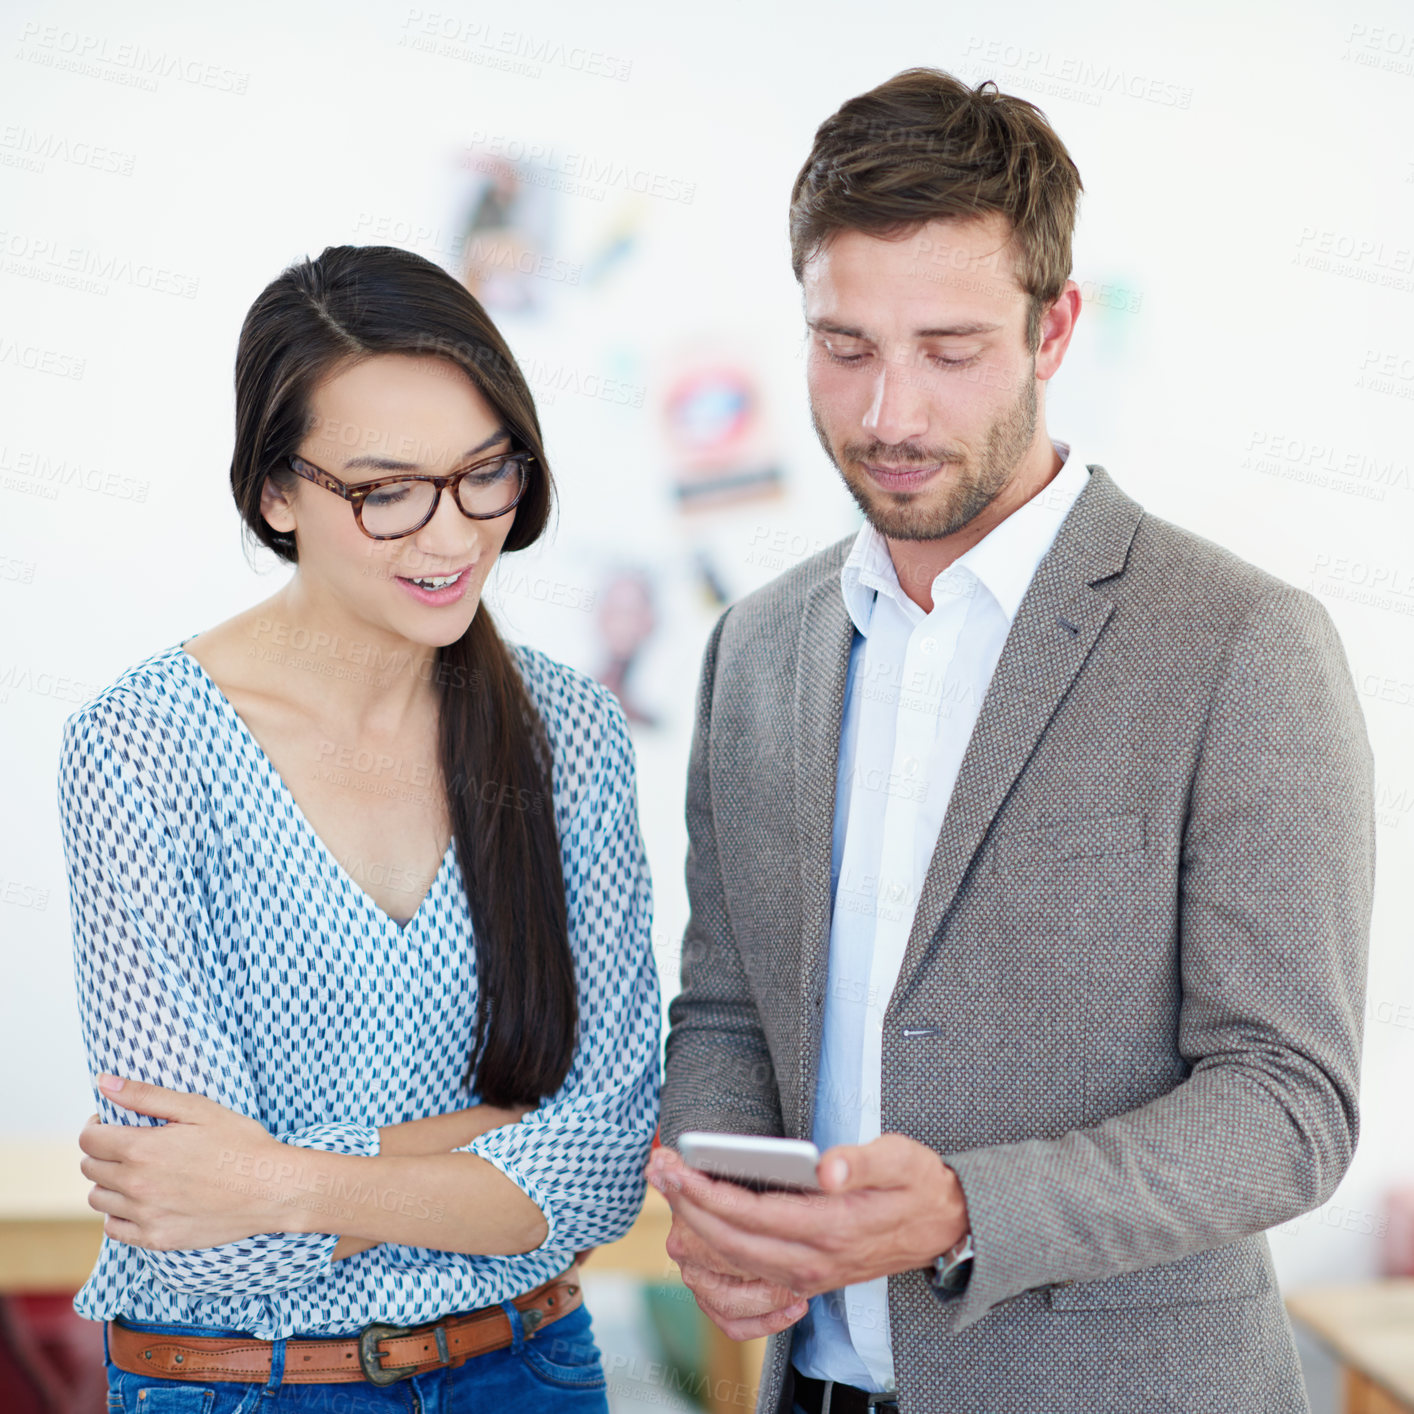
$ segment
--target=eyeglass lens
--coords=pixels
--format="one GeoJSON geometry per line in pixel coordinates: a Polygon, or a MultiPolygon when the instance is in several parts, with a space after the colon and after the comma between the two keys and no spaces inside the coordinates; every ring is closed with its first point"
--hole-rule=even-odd
{"type": "MultiPolygon", "coordinates": [[[[395,535],[411,531],[427,518],[436,490],[430,482],[410,480],[386,485],[370,493],[363,501],[362,518],[364,529],[373,535],[395,535]]],[[[459,503],[465,511],[478,516],[494,516],[508,509],[520,490],[524,462],[512,455],[463,477],[457,489],[459,503]]]]}

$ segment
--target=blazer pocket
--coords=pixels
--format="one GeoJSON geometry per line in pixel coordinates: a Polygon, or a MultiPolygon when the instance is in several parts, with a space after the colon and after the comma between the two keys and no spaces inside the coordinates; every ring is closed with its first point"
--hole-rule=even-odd
{"type": "Polygon", "coordinates": [[[994,837],[991,847],[991,872],[1010,872],[1025,866],[1076,859],[1140,857],[1145,848],[1145,816],[1141,813],[1089,817],[1020,829],[1003,830],[994,837]]]}
{"type": "Polygon", "coordinates": [[[1051,1309],[1095,1309],[1178,1305],[1234,1300],[1260,1294],[1270,1288],[1268,1273],[1259,1251],[1243,1243],[1202,1251],[1169,1263],[1139,1269],[1095,1281],[1058,1283],[1047,1288],[1048,1304],[1051,1309]]]}

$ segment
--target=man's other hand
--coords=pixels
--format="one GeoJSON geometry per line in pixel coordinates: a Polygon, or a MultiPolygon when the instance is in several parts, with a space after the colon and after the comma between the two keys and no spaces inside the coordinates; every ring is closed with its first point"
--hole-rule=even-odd
{"type": "Polygon", "coordinates": [[[658,1186],[674,1209],[671,1228],[666,1241],[667,1253],[679,1267],[683,1280],[702,1310],[731,1340],[744,1341],[774,1334],[797,1322],[807,1311],[809,1303],[785,1287],[761,1280],[733,1264],[710,1246],[675,1210],[676,1192],[670,1184],[656,1179],[672,1170],[682,1173],[690,1172],[674,1151],[660,1148],[654,1150],[648,1169],[648,1178],[658,1186]]]}
{"type": "MultiPolygon", "coordinates": [[[[682,1264],[675,1244],[693,1267],[711,1272],[717,1282],[730,1276],[755,1304],[754,1316],[775,1321],[770,1330],[782,1329],[799,1316],[785,1318],[784,1311],[795,1307],[783,1297],[804,1298],[923,1266],[958,1242],[970,1229],[965,1198],[955,1172],[931,1149],[901,1134],[888,1134],[862,1146],[837,1146],[824,1152],[817,1169],[821,1192],[758,1192],[689,1168],[671,1149],[655,1148],[647,1169],[648,1178],[666,1197],[675,1215],[669,1253],[682,1264]]],[[[733,1333],[698,1296],[700,1306],[729,1334],[733,1333]]],[[[720,1305],[722,1285],[712,1287],[713,1305],[720,1305]]],[[[770,1333],[765,1327],[734,1338],[770,1333]]],[[[685,1266],[684,1281],[698,1294],[685,1266]]]]}

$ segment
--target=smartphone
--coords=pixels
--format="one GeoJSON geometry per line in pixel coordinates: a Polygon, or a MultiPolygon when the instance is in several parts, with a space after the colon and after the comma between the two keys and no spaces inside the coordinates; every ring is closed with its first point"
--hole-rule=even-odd
{"type": "Polygon", "coordinates": [[[819,1191],[816,1170],[820,1156],[817,1146],[808,1141],[769,1137],[695,1131],[681,1133],[677,1149],[685,1163],[714,1177],[731,1180],[756,1191],[819,1191]]]}

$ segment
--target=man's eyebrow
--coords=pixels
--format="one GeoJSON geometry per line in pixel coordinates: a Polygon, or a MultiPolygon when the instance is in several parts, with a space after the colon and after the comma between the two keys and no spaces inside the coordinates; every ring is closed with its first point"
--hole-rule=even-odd
{"type": "MultiPolygon", "coordinates": [[[[971,321],[953,325],[914,330],[913,338],[962,337],[994,332],[1002,328],[1002,324],[971,321]]],[[[824,319],[806,320],[808,327],[821,332],[837,334],[843,337],[869,340],[870,336],[859,329],[824,319]]]]}
{"type": "MultiPolygon", "coordinates": [[[[402,461],[390,458],[371,455],[355,457],[344,463],[343,471],[365,468],[392,471],[414,471],[419,469],[420,463],[402,461]]],[[[509,432],[503,425],[479,445],[468,450],[457,461],[465,461],[486,450],[510,436],[509,432]]]]}
{"type": "Polygon", "coordinates": [[[968,336],[994,332],[1004,327],[999,323],[985,323],[978,320],[944,327],[914,330],[914,336],[922,338],[931,337],[947,337],[968,336]]]}

